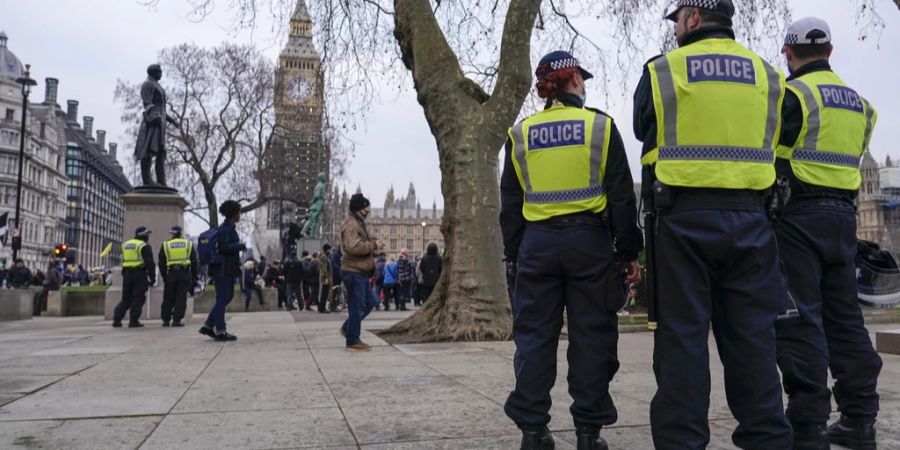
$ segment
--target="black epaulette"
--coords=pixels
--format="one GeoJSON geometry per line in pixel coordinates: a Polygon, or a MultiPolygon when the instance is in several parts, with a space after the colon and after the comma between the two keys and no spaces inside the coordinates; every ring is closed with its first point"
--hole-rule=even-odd
{"type": "Polygon", "coordinates": [[[585,106],[584,109],[589,110],[596,113],[604,115],[608,117],[612,118],[610,115],[603,111],[599,109],[593,107],[589,107],[585,106]]]}

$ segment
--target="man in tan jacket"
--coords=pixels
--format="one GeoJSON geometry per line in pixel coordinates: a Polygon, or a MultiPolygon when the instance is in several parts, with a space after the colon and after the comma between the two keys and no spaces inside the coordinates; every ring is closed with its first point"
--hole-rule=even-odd
{"type": "Polygon", "coordinates": [[[370,202],[359,192],[351,197],[349,204],[350,213],[342,223],[340,233],[340,244],[342,252],[341,265],[341,275],[346,289],[349,317],[342,326],[340,332],[346,339],[346,347],[348,351],[368,351],[371,347],[360,340],[361,322],[378,303],[369,281],[375,270],[374,253],[383,249],[383,244],[369,235],[364,222],[370,211],[370,202]]]}

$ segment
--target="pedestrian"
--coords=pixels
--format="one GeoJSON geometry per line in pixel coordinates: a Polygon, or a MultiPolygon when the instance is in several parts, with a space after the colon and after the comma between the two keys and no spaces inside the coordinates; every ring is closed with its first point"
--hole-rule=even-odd
{"type": "MultiPolygon", "coordinates": [[[[387,263],[386,255],[381,251],[376,257],[375,265],[374,284],[375,292],[376,296],[379,300],[383,300],[384,296],[384,269],[387,263]]],[[[379,309],[382,307],[378,306],[375,308],[379,309]]]]}
{"type": "MultiPolygon", "coordinates": [[[[617,413],[608,387],[620,364],[616,358],[618,337],[616,312],[624,301],[622,283],[638,281],[640,274],[637,258],[642,246],[637,221],[633,184],[622,140],[612,118],[597,109],[586,107],[586,81],[593,76],[579,65],[577,58],[565,51],[553,51],[542,58],[536,70],[538,96],[546,100],[545,109],[521,121],[509,130],[501,182],[501,205],[500,221],[506,259],[517,262],[518,275],[513,305],[513,335],[516,346],[515,366],[516,383],[505,404],[505,412],[522,431],[521,449],[552,449],[555,443],[546,426],[550,420],[551,390],[557,378],[557,349],[565,311],[568,318],[568,377],[578,449],[607,449],[599,430],[616,421],[617,413]]],[[[436,283],[435,274],[429,280],[436,283]]]]}
{"type": "Polygon", "coordinates": [[[654,337],[654,367],[657,389],[650,408],[651,432],[657,449],[704,449],[710,440],[708,412],[710,393],[709,349],[708,345],[710,322],[724,369],[726,396],[737,424],[731,439],[738,448],[791,449],[791,427],[784,414],[775,357],[775,319],[785,306],[786,294],[773,227],[767,214],[767,196],[775,182],[774,151],[784,90],[784,76],[755,53],[736,42],[732,24],[734,6],[731,0],[679,0],[667,19],[673,21],[678,48],[647,63],[634,96],[634,131],[642,143],[644,201],[655,213],[654,259],[649,262],[657,291],[665,293],[665,298],[655,303],[659,322],[654,337]]]}
{"type": "Polygon", "coordinates": [[[267,263],[266,258],[263,254],[262,256],[261,254],[259,262],[256,266],[256,276],[259,277],[264,277],[266,269],[268,268],[268,264],[267,263]]]}
{"type": "Polygon", "coordinates": [[[399,310],[400,303],[398,298],[400,286],[398,263],[392,256],[390,260],[385,266],[384,270],[383,293],[382,303],[385,311],[389,311],[392,303],[394,303],[397,310],[399,310]]]}
{"type": "Polygon", "coordinates": [[[193,243],[182,236],[182,226],[175,225],[170,229],[171,239],[163,242],[158,255],[160,273],[164,283],[164,297],[161,307],[161,318],[163,327],[182,327],[187,303],[187,296],[189,292],[193,295],[194,287],[199,280],[198,269],[198,259],[193,243]]]}
{"type": "Polygon", "coordinates": [[[242,291],[245,297],[245,312],[249,312],[249,306],[254,292],[256,292],[260,307],[264,306],[266,303],[263,298],[262,289],[258,282],[259,277],[256,274],[256,261],[252,258],[246,261],[243,265],[242,282],[242,291]]]}
{"type": "Polygon", "coordinates": [[[285,309],[289,311],[296,309],[292,303],[296,300],[298,303],[298,307],[303,308],[304,301],[302,291],[302,286],[305,276],[303,265],[297,259],[295,254],[290,254],[287,261],[284,265],[284,276],[286,293],[285,309]]]}
{"type": "Polygon", "coordinates": [[[57,263],[51,260],[48,264],[46,275],[42,284],[42,289],[37,303],[34,309],[34,315],[40,315],[42,311],[46,310],[49,292],[54,291],[59,291],[61,287],[61,275],[57,268],[57,263]]]}
{"type": "Polygon", "coordinates": [[[874,349],[857,300],[855,260],[857,249],[855,200],[861,183],[859,161],[869,144],[877,117],[874,107],[832,71],[829,60],[833,48],[828,24],[821,19],[810,17],[795,22],[788,28],[782,50],[790,70],[782,114],[783,123],[776,161],[776,172],[789,181],[791,197],[779,215],[776,230],[780,253],[786,272],[789,291],[796,303],[799,316],[777,321],[778,360],[783,376],[784,390],[788,397],[787,415],[794,431],[794,448],[827,449],[830,443],[856,449],[876,449],[874,424],[879,408],[877,386],[882,360],[874,349]],[[833,390],[841,416],[840,421],[825,428],[831,413],[828,368],[836,381],[833,390]]]}
{"type": "Polygon", "coordinates": [[[369,235],[364,221],[370,213],[370,202],[360,192],[351,196],[349,203],[350,213],[341,224],[340,233],[342,254],[341,265],[342,271],[341,276],[347,292],[348,318],[341,327],[340,332],[346,339],[346,348],[350,351],[369,351],[371,347],[360,340],[361,323],[377,304],[377,300],[369,282],[375,271],[374,252],[384,249],[383,243],[369,235]]]}
{"type": "Polygon", "coordinates": [[[315,252],[311,255],[307,255],[308,261],[308,267],[305,273],[305,277],[304,282],[307,287],[307,291],[309,296],[309,302],[307,305],[307,310],[311,310],[310,305],[315,305],[319,309],[319,286],[320,282],[319,265],[319,256],[318,252],[315,252]]]}
{"type": "Polygon", "coordinates": [[[333,280],[332,295],[330,308],[331,312],[338,312],[338,306],[342,300],[341,296],[342,292],[343,280],[341,274],[341,262],[342,252],[339,246],[331,250],[330,256],[332,280],[333,280]]]}
{"type": "Polygon", "coordinates": [[[329,305],[332,292],[332,278],[331,263],[329,257],[332,248],[330,244],[325,243],[322,248],[322,252],[319,256],[318,264],[319,274],[319,285],[318,290],[319,294],[318,305],[318,313],[329,313],[329,305]]]}
{"type": "Polygon", "coordinates": [[[291,300],[288,295],[286,280],[281,261],[276,259],[267,268],[264,280],[266,286],[276,289],[279,308],[283,308],[289,312],[293,306],[289,304],[291,300]]]}
{"type": "Polygon", "coordinates": [[[32,284],[36,286],[42,286],[44,281],[45,277],[44,273],[40,270],[39,269],[34,272],[33,277],[32,284]]]}
{"type": "Polygon", "coordinates": [[[422,277],[420,300],[423,304],[431,295],[440,277],[442,270],[442,258],[438,252],[438,247],[436,243],[432,242],[427,245],[426,253],[419,265],[422,277]]]}
{"type": "Polygon", "coordinates": [[[307,281],[309,269],[310,271],[311,258],[309,252],[304,249],[301,253],[301,257],[300,261],[302,265],[303,273],[301,287],[302,304],[300,307],[307,311],[311,310],[310,304],[313,302],[311,285],[307,281]]]}
{"type": "Polygon", "coordinates": [[[225,222],[217,228],[215,250],[221,257],[221,261],[210,265],[209,270],[214,279],[216,300],[203,326],[199,329],[199,333],[210,337],[217,341],[236,341],[237,337],[227,332],[227,325],[225,319],[225,312],[234,295],[235,280],[241,275],[240,253],[246,249],[246,245],[241,242],[235,226],[241,217],[241,207],[239,203],[233,200],[227,200],[220,205],[219,212],[225,218],[225,222]]]}
{"type": "Polygon", "coordinates": [[[398,283],[396,300],[397,304],[397,309],[403,311],[407,310],[406,304],[411,296],[415,273],[413,264],[410,262],[407,248],[402,248],[399,254],[397,262],[398,276],[398,283]]]}
{"type": "Polygon", "coordinates": [[[121,300],[114,309],[112,326],[118,328],[122,326],[121,322],[127,312],[130,313],[129,328],[137,328],[145,326],[139,321],[149,287],[156,284],[156,268],[154,264],[151,246],[147,242],[152,231],[144,226],[138,226],[134,232],[134,237],[121,245],[123,286],[121,300]]]}
{"type": "Polygon", "coordinates": [[[33,280],[33,276],[30,270],[25,265],[23,259],[17,258],[15,261],[14,267],[7,272],[7,287],[14,289],[28,289],[32,284],[33,280]]]}

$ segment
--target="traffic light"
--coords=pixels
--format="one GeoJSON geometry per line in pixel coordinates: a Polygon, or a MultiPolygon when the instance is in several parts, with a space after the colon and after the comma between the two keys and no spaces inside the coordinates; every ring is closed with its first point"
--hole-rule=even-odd
{"type": "Polygon", "coordinates": [[[53,253],[54,257],[59,258],[66,258],[68,249],[68,245],[64,243],[58,245],[54,248],[53,253]]]}

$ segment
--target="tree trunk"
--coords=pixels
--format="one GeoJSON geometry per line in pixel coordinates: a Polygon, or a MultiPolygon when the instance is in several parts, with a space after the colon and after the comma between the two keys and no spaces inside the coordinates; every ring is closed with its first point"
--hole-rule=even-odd
{"type": "Polygon", "coordinates": [[[204,193],[207,204],[208,209],[209,221],[210,228],[218,227],[219,224],[218,219],[218,208],[217,199],[212,187],[208,187],[205,185],[203,185],[204,193]]]}
{"type": "Polygon", "coordinates": [[[418,100],[437,143],[442,176],[442,191],[445,207],[442,226],[445,242],[443,274],[425,307],[386,332],[405,342],[504,340],[511,336],[510,305],[505,285],[499,225],[498,151],[502,148],[507,128],[512,125],[528,92],[530,81],[530,36],[541,0],[512,0],[507,13],[502,41],[498,81],[490,98],[476,83],[464,76],[458,62],[435,18],[428,0],[395,0],[395,36],[400,47],[403,62],[412,73],[418,100]]]}

